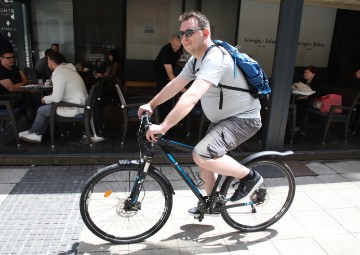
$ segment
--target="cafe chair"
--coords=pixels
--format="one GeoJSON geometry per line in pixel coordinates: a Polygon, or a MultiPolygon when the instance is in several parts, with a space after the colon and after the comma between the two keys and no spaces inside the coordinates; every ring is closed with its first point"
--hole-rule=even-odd
{"type": "Polygon", "coordinates": [[[187,135],[190,135],[190,128],[193,117],[198,118],[199,120],[199,125],[197,137],[197,141],[200,141],[203,137],[204,132],[206,124],[210,122],[205,115],[202,109],[200,101],[199,103],[195,105],[193,109],[192,109],[187,117],[187,135]]]}
{"type": "Polygon", "coordinates": [[[290,104],[289,106],[289,110],[288,114],[287,123],[288,127],[287,125],[290,135],[290,139],[289,143],[292,144],[293,142],[296,130],[296,120],[297,116],[296,115],[297,111],[297,107],[296,104],[290,104]]]}
{"type": "Polygon", "coordinates": [[[10,126],[11,125],[14,132],[17,147],[20,147],[19,134],[18,136],[17,120],[21,118],[24,115],[26,119],[26,123],[28,123],[26,111],[24,107],[22,106],[12,107],[11,104],[11,99],[6,99],[2,97],[0,97],[0,120],[3,124],[4,123],[8,122],[10,126]]]}
{"type": "MultiPolygon", "coordinates": [[[[65,123],[83,123],[84,125],[87,142],[91,148],[93,144],[92,135],[97,136],[95,131],[93,113],[99,87],[98,83],[91,87],[88,97],[84,105],[75,104],[66,102],[52,103],[50,121],[50,125],[51,147],[55,148],[54,142],[55,138],[55,126],[56,122],[65,123]],[[84,109],[84,114],[79,114],[73,117],[66,117],[60,116],[56,113],[57,107],[75,107],[84,109]],[[90,132],[90,127],[92,132],[90,132]]],[[[62,125],[61,127],[62,137],[63,135],[62,125]]]]}
{"type": "Polygon", "coordinates": [[[332,105],[329,112],[322,112],[317,109],[312,108],[312,103],[310,103],[310,107],[307,110],[305,117],[304,126],[303,130],[306,132],[306,128],[309,117],[316,120],[316,123],[322,123],[324,126],[323,130],[324,130],[322,141],[322,144],[324,144],[331,124],[334,123],[344,123],[344,130],[345,142],[347,142],[350,121],[353,113],[356,109],[356,105],[360,98],[360,91],[356,91],[336,86],[332,92],[332,94],[337,94],[342,95],[342,106],[332,105]],[[337,113],[334,111],[341,108],[341,113],[337,113]]]}
{"type": "MultiPolygon", "coordinates": [[[[123,123],[123,133],[121,141],[121,145],[125,144],[124,143],[125,137],[126,137],[129,124],[129,122],[139,122],[139,119],[137,114],[139,107],[140,106],[148,102],[149,101],[149,97],[140,96],[138,97],[133,96],[133,97],[125,99],[124,95],[121,90],[118,84],[115,85],[115,86],[120,102],[120,106],[122,111],[123,123]],[[129,103],[125,102],[127,101],[131,103],[129,103]]],[[[155,123],[159,123],[159,114],[157,108],[154,108],[154,113],[152,117],[152,122],[155,123]]]]}

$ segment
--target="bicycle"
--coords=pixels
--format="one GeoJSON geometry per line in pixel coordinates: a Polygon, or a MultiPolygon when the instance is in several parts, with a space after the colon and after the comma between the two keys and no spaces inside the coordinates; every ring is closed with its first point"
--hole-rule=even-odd
{"type": "Polygon", "coordinates": [[[174,190],[170,182],[163,173],[150,163],[157,152],[161,151],[198,199],[203,213],[197,219],[201,222],[205,215],[220,214],[226,223],[235,229],[246,232],[253,232],[263,230],[278,221],[288,210],[294,198],[295,190],[295,180],[292,171],[287,165],[276,158],[293,154],[292,151],[281,152],[267,151],[252,154],[241,161],[242,164],[257,171],[262,175],[264,180],[260,188],[255,191],[249,202],[226,205],[228,200],[235,191],[235,187],[239,181],[231,177],[219,175],[210,196],[204,196],[199,189],[201,182],[190,177],[172,155],[168,148],[175,148],[186,151],[192,151],[193,147],[173,140],[168,140],[163,137],[159,138],[157,142],[148,142],[145,136],[146,130],[150,124],[149,117],[146,113],[142,116],[137,134],[140,154],[139,160],[121,160],[114,164],[97,171],[86,183],[80,199],[80,210],[83,221],[90,231],[99,237],[112,243],[125,244],[140,242],[152,236],[162,228],[170,216],[172,209],[174,190]]]}

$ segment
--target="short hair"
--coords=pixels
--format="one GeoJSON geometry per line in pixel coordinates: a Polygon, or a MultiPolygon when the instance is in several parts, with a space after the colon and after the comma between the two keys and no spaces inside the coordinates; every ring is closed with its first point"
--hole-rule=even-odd
{"type": "Polygon", "coordinates": [[[66,60],[64,56],[60,53],[55,51],[51,51],[48,56],[48,58],[55,62],[58,65],[62,63],[66,62],[66,60]]]}
{"type": "Polygon", "coordinates": [[[57,43],[53,43],[52,42],[51,47],[56,46],[59,48],[61,46],[57,43]]]}
{"type": "Polygon", "coordinates": [[[7,53],[15,53],[13,49],[7,48],[3,48],[5,49],[0,49],[0,56],[2,56],[6,54],[7,53]]]}
{"type": "Polygon", "coordinates": [[[46,49],[44,55],[45,53],[46,58],[50,53],[50,52],[54,51],[51,49],[46,49]]]}
{"type": "Polygon", "coordinates": [[[205,15],[200,12],[196,11],[191,11],[187,12],[184,12],[184,13],[180,15],[179,20],[181,22],[188,20],[192,18],[194,18],[199,21],[198,22],[201,28],[206,28],[210,29],[210,23],[208,19],[205,15]]]}

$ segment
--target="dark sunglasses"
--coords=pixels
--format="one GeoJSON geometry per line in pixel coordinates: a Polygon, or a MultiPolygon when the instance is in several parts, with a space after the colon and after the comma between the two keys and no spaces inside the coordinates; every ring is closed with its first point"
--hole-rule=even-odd
{"type": "Polygon", "coordinates": [[[195,32],[200,30],[204,30],[204,28],[196,28],[194,29],[188,29],[184,31],[180,31],[177,33],[177,37],[181,40],[185,34],[186,37],[191,37],[195,32]]]}

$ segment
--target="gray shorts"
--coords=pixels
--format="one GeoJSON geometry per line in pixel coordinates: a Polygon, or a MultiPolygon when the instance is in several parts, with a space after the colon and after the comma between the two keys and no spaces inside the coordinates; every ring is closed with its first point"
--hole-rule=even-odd
{"type": "Polygon", "coordinates": [[[212,123],[210,124],[206,135],[195,147],[193,152],[200,156],[204,158],[217,158],[223,156],[228,152],[234,149],[251,137],[261,128],[261,118],[250,119],[238,118],[235,117],[224,120],[217,124],[212,123]]]}

